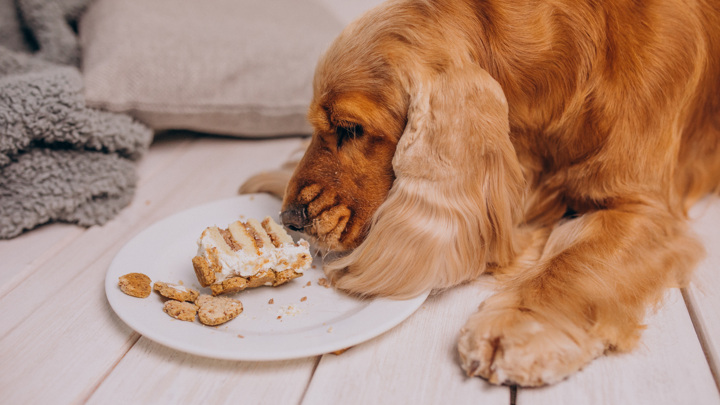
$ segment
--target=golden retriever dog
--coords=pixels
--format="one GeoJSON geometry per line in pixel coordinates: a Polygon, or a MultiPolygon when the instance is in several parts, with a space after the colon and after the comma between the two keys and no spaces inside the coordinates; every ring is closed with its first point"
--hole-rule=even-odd
{"type": "MultiPolygon", "coordinates": [[[[606,351],[628,351],[639,342],[646,311],[661,299],[665,287],[684,285],[704,251],[686,226],[687,209],[705,194],[718,191],[720,183],[720,2],[707,0],[533,0],[398,0],[381,4],[347,27],[319,61],[314,80],[314,95],[308,116],[315,133],[293,175],[274,185],[277,192],[286,186],[281,217],[286,226],[307,233],[323,248],[344,253],[324,266],[335,287],[360,295],[408,298],[431,289],[444,289],[492,272],[501,282],[498,292],[484,302],[461,331],[458,344],[461,365],[468,375],[484,377],[492,383],[534,386],[558,382],[606,351]]],[[[255,178],[246,191],[262,189],[255,178]]]]}

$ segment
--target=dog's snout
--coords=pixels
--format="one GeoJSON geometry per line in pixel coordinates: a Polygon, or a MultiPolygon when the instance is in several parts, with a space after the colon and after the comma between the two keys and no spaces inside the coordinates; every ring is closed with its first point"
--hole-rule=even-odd
{"type": "Polygon", "coordinates": [[[306,206],[295,206],[291,206],[280,214],[281,220],[283,224],[292,230],[297,231],[302,231],[308,224],[308,215],[306,206]]]}

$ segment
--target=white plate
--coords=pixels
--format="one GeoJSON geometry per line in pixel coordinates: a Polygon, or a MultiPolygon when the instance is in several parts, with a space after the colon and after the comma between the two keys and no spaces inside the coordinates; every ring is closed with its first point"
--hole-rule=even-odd
{"type": "Polygon", "coordinates": [[[181,351],[214,358],[240,360],[274,360],[298,358],[323,354],[353,346],[377,336],[394,327],[408,317],[425,301],[427,294],[405,301],[383,299],[359,300],[332,289],[318,285],[318,280],[323,277],[320,260],[316,257],[312,267],[301,277],[279,287],[262,287],[244,291],[234,295],[244,304],[244,311],[238,318],[217,327],[205,326],[196,321],[192,323],[173,319],[163,312],[163,299],[155,292],[145,300],[122,294],[117,285],[119,276],[133,272],[142,272],[153,280],[175,283],[183,281],[185,285],[209,294],[209,289],[200,288],[190,262],[197,249],[196,241],[203,229],[214,224],[223,227],[238,219],[259,218],[269,215],[276,219],[280,208],[280,201],[266,195],[250,195],[223,200],[190,209],[160,221],[141,232],[121,249],[109,267],[106,277],[106,295],[111,306],[121,319],[140,334],[157,342],[181,351]]]}

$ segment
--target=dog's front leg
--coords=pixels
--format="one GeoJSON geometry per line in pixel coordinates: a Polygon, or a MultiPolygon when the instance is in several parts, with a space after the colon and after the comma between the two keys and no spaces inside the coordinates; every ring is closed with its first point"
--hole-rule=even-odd
{"type": "Polygon", "coordinates": [[[304,141],[291,155],[285,163],[279,168],[275,170],[258,173],[245,180],[238,190],[238,194],[264,193],[268,193],[280,199],[284,197],[285,192],[288,183],[302,156],[309,145],[309,141],[304,141]]]}
{"type": "Polygon", "coordinates": [[[462,331],[458,346],[464,369],[468,375],[481,376],[496,384],[507,383],[534,386],[558,382],[607,350],[630,350],[637,341],[643,329],[642,322],[648,306],[661,298],[664,287],[685,281],[689,272],[702,254],[702,247],[687,233],[682,219],[671,214],[659,204],[621,203],[607,209],[593,212],[557,225],[551,234],[538,264],[526,272],[509,281],[503,290],[483,303],[478,312],[471,317],[462,331]]]}

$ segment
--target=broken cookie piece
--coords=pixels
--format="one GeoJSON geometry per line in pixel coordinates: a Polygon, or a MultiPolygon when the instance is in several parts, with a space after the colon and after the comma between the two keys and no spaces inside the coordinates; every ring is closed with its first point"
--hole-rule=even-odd
{"type": "Polygon", "coordinates": [[[213,296],[236,292],[265,285],[270,286],[278,286],[302,275],[312,262],[308,242],[302,239],[296,243],[285,230],[270,217],[266,217],[262,222],[250,218],[246,222],[236,221],[230,224],[227,229],[221,229],[215,226],[207,228],[203,231],[198,241],[198,251],[192,262],[197,277],[202,286],[211,288],[213,296]]]}
{"type": "Polygon", "coordinates": [[[172,317],[184,321],[193,322],[198,310],[197,306],[189,302],[184,302],[173,300],[169,300],[165,302],[163,307],[163,311],[172,317]]]}
{"type": "Polygon", "coordinates": [[[178,285],[170,283],[160,282],[154,282],[153,289],[163,296],[171,299],[179,301],[183,301],[194,302],[197,298],[199,296],[199,292],[193,289],[178,285]]]}
{"type": "Polygon", "coordinates": [[[122,292],[133,297],[144,298],[148,297],[152,290],[150,285],[152,280],[147,275],[140,273],[130,273],[119,277],[118,286],[122,292]]]}
{"type": "Polygon", "coordinates": [[[226,297],[217,297],[206,295],[200,295],[195,302],[199,308],[198,313],[198,317],[201,323],[210,326],[214,326],[222,324],[236,318],[243,310],[243,306],[240,301],[226,297]]]}

